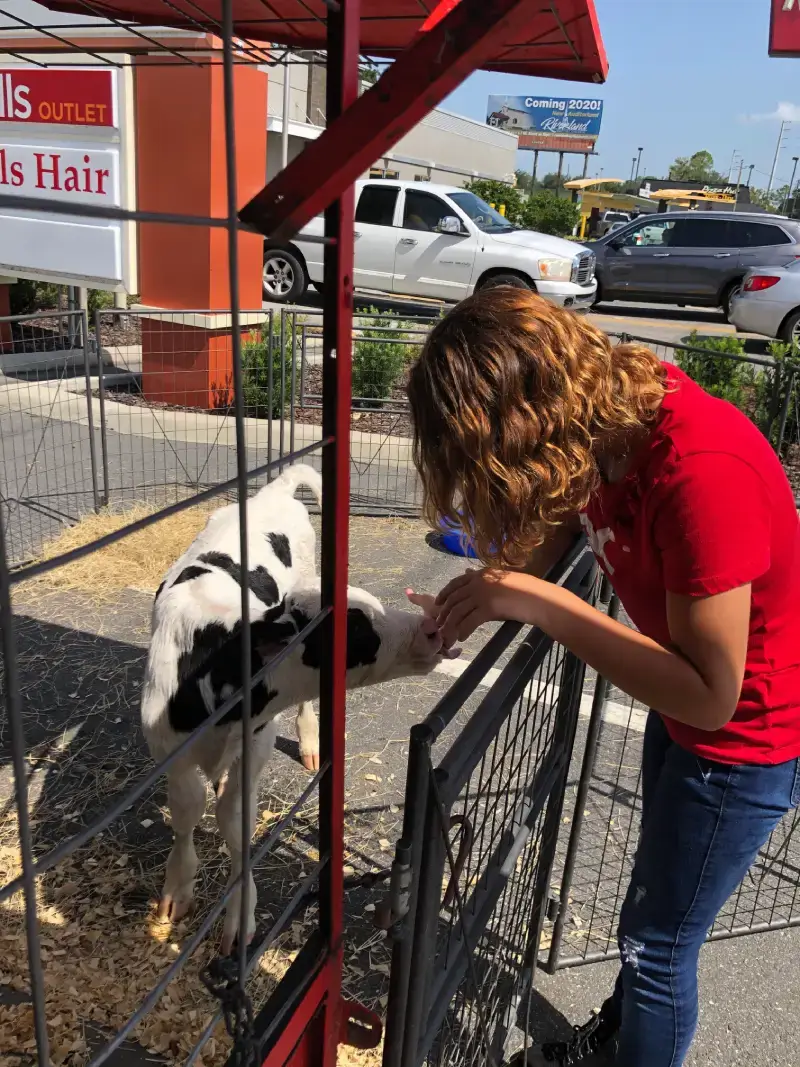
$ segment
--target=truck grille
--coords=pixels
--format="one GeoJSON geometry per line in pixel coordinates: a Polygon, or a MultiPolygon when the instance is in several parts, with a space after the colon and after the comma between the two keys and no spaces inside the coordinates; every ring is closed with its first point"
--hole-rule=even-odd
{"type": "Polygon", "coordinates": [[[595,255],[589,251],[579,256],[575,261],[572,273],[572,281],[579,285],[589,285],[594,277],[595,265],[595,255]]]}

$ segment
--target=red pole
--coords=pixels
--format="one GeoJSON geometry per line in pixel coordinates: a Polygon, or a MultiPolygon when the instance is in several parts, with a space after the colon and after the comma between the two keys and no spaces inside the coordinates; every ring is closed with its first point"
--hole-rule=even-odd
{"type": "MultiPolygon", "coordinates": [[[[333,242],[325,247],[323,341],[323,437],[330,435],[336,439],[323,452],[322,556],[321,567],[322,602],[333,609],[325,624],[330,642],[320,681],[321,760],[331,765],[320,785],[320,825],[321,853],[328,856],[321,887],[321,929],[328,946],[329,983],[324,1021],[323,1067],[335,1067],[340,1032],[341,952],[343,923],[344,807],[347,611],[351,374],[353,298],[354,186],[349,183],[325,212],[325,233],[333,242]]],[[[360,0],[344,0],[328,8],[327,118],[334,122],[358,98],[359,16],[360,0]]]]}

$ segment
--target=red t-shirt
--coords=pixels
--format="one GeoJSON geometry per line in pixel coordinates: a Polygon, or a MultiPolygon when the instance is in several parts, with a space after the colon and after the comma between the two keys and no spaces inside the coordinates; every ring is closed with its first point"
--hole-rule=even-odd
{"type": "Polygon", "coordinates": [[[728,403],[710,396],[675,366],[667,365],[668,387],[656,425],[623,481],[599,487],[581,518],[594,551],[633,623],[641,632],[664,645],[670,645],[665,592],[700,597],[718,594],[751,582],[752,599],[747,659],[741,697],[732,721],[718,732],[708,732],[662,717],[673,740],[689,751],[726,763],[776,764],[800,756],[800,525],[793,495],[779,460],[767,440],[745,415],[728,403]]]}

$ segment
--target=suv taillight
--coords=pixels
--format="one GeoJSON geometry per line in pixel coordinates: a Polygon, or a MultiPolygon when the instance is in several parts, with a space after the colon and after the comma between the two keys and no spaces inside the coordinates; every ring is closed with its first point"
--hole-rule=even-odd
{"type": "Polygon", "coordinates": [[[780,280],[779,276],[757,275],[747,279],[743,287],[743,291],[759,291],[767,289],[777,284],[780,280]]]}

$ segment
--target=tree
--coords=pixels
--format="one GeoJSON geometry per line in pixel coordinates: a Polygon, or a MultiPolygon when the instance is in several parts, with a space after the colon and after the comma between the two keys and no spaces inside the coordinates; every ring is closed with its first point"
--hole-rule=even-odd
{"type": "Polygon", "coordinates": [[[380,76],[380,72],[376,67],[369,65],[361,65],[359,68],[359,77],[361,82],[370,86],[375,84],[380,76]]]}
{"type": "Polygon", "coordinates": [[[539,183],[541,188],[547,190],[555,190],[563,186],[564,181],[567,180],[563,174],[559,177],[558,173],[554,172],[545,175],[539,183]]]}
{"type": "Polygon", "coordinates": [[[669,169],[669,178],[678,181],[685,181],[702,182],[708,184],[723,184],[727,183],[727,178],[715,170],[713,156],[706,150],[701,150],[688,157],[677,157],[669,169]]]}
{"type": "Polygon", "coordinates": [[[516,169],[515,174],[517,183],[516,188],[520,190],[523,193],[529,193],[531,188],[532,180],[532,174],[522,169],[516,169]]]}
{"type": "Polygon", "coordinates": [[[772,190],[768,193],[764,190],[753,187],[750,190],[750,197],[751,203],[763,208],[768,211],[776,213],[781,213],[785,205],[785,201],[789,194],[789,189],[788,185],[784,185],[772,190]]]}

